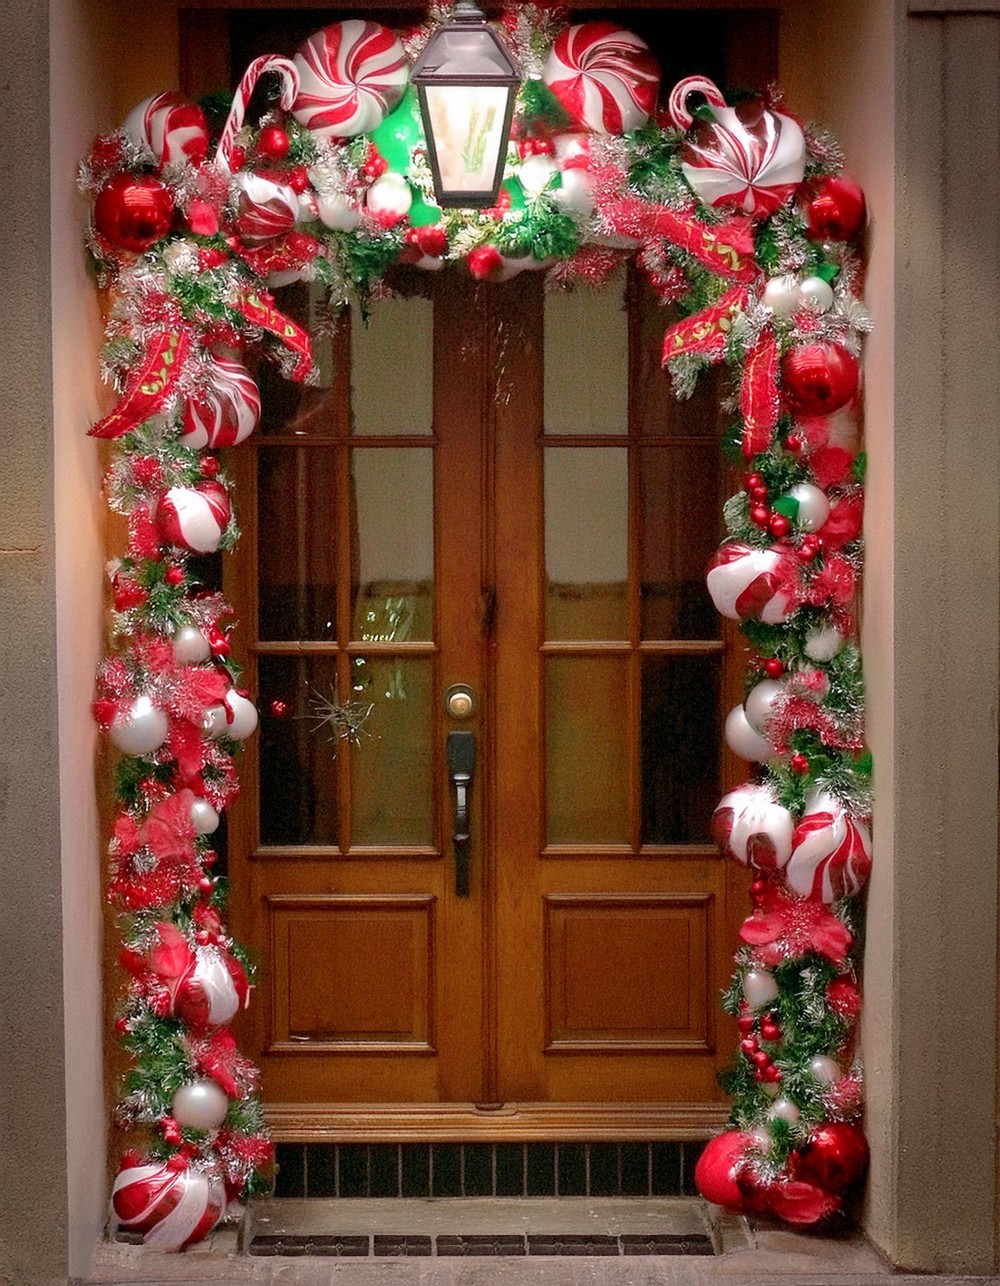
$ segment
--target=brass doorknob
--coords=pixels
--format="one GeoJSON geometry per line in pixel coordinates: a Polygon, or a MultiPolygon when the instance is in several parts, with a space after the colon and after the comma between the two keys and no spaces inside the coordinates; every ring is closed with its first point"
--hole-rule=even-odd
{"type": "Polygon", "coordinates": [[[463,720],[468,718],[472,715],[475,704],[473,690],[466,684],[457,684],[449,687],[445,693],[444,703],[446,711],[451,718],[458,720],[463,720]]]}

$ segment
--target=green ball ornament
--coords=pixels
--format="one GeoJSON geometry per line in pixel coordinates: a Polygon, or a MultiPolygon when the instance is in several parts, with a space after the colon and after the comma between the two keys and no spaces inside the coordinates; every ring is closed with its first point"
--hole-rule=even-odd
{"type": "Polygon", "coordinates": [[[423,196],[417,189],[413,187],[413,199],[409,213],[409,221],[412,226],[416,227],[433,226],[441,222],[443,215],[441,207],[426,201],[423,196]]]}
{"type": "Polygon", "coordinates": [[[410,86],[398,107],[370,132],[370,137],[391,170],[405,174],[410,166],[412,150],[417,146],[425,144],[416,91],[410,86]]]}

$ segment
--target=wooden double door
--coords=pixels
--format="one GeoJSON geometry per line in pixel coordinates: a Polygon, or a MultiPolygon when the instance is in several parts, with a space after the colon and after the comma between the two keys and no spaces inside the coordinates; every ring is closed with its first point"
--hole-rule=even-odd
{"type": "MultiPolygon", "coordinates": [[[[644,1111],[651,1130],[683,1129],[718,1119],[716,1075],[733,1044],[717,1001],[727,980],[745,889],[708,841],[707,824],[726,777],[720,721],[732,683],[727,642],[703,587],[703,567],[719,536],[722,487],[714,397],[676,405],[657,362],[664,315],[624,271],[606,291],[546,294],[534,275],[482,288],[460,274],[411,272],[365,323],[355,314],[320,349],[320,388],[266,387],[262,430],[234,455],[246,531],[230,575],[251,687],[262,712],[229,835],[235,930],[261,955],[260,979],[243,1038],[264,1069],[264,1101],[289,1138],[354,1118],[387,1131],[407,1114],[416,1133],[481,1135],[477,1122],[516,1120],[522,1136],[559,1134],[561,1121],[597,1138],[644,1111]],[[464,820],[449,763],[449,740],[476,751],[464,820]],[[467,889],[456,866],[459,851],[468,859],[467,889]]],[[[304,292],[285,306],[309,310],[304,292]]]]}

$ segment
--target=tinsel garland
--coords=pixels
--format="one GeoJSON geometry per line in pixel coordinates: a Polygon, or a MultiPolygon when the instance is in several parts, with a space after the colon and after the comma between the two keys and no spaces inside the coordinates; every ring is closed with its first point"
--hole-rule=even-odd
{"type": "MultiPolygon", "coordinates": [[[[864,1168],[852,901],[869,872],[870,760],[863,743],[863,692],[854,616],[861,552],[863,463],[854,417],[860,337],[869,328],[855,239],[865,218],[862,194],[842,176],[839,149],[823,132],[796,124],[772,96],[731,108],[710,82],[694,79],[673,89],[669,108],[622,135],[579,117],[549,59],[566,57],[567,16],[553,5],[511,5],[498,22],[527,74],[519,96],[505,177],[494,208],[439,209],[411,94],[366,135],[315,133],[296,117],[297,68],[283,57],[256,60],[224,121],[217,96],[198,106],[167,92],[138,105],[121,129],[98,138],[81,169],[81,188],[97,198],[87,237],[107,313],[103,373],[119,392],[118,404],[91,432],[114,443],[105,494],[128,524],[128,548],[112,565],[114,650],[99,672],[95,716],[118,750],[109,898],[119,913],[128,988],[116,1026],[133,1061],[115,1117],[121,1127],[147,1129],[145,1152],[126,1151],[114,1192],[117,1218],[171,1249],[205,1236],[230,1203],[266,1187],[271,1158],[252,1064],[239,1053],[227,1026],[250,992],[247,957],[225,927],[225,881],[215,876],[211,836],[238,789],[233,757],[257,720],[229,654],[227,603],[199,583],[194,556],[228,550],[239,537],[217,448],[237,445],[257,426],[260,396],[242,358],[261,351],[292,380],[311,378],[310,338],[276,307],[270,290],[297,279],[324,286],[331,320],[350,299],[370,307],[396,262],[434,271],[452,261],[484,281],[544,270],[552,287],[599,286],[632,255],[661,301],[676,310],[664,340],[664,361],[682,398],[708,367],[723,362],[735,376],[726,451],[745,468],[745,486],[725,504],[726,540],[709,570],[709,591],[723,614],[739,619],[752,653],[744,702],[726,724],[734,750],[755,762],[750,783],[725,796],[712,822],[722,850],[752,868],[751,905],[725,1006],[740,1026],[741,1049],[725,1083],[734,1100],[730,1131],[709,1143],[696,1176],[705,1196],[726,1205],[806,1224],[835,1214],[864,1168]],[[277,72],[281,93],[255,122],[243,119],[258,80],[277,72]]],[[[440,5],[400,42],[411,63],[448,10],[440,5]]],[[[597,50],[618,31],[595,22],[579,30],[597,50]]],[[[634,90],[627,67],[617,73],[623,103],[634,90]]]]}

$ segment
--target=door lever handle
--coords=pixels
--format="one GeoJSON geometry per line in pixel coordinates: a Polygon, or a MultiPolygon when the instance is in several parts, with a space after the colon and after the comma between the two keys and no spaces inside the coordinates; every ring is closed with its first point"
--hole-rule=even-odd
{"type": "Polygon", "coordinates": [[[452,840],[455,858],[455,886],[456,896],[469,897],[469,851],[470,839],[469,793],[475,768],[476,754],[475,734],[469,730],[458,730],[447,733],[446,754],[450,781],[454,792],[454,816],[452,840]]]}

